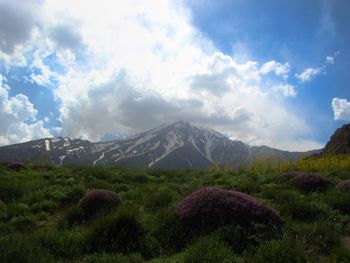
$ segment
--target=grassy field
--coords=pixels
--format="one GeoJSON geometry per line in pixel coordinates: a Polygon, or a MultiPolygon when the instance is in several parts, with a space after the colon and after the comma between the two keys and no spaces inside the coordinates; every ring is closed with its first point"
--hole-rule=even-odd
{"type": "Polygon", "coordinates": [[[241,167],[236,171],[211,167],[205,170],[185,170],[167,171],[145,170],[130,170],[107,167],[53,167],[46,165],[35,165],[27,164],[27,168],[19,171],[14,171],[4,166],[0,166],[0,262],[162,262],[294,262],[350,262],[350,191],[340,191],[336,188],[337,184],[350,178],[350,156],[311,158],[291,164],[267,160],[256,162],[250,167],[241,167]],[[176,208],[186,196],[199,189],[208,186],[244,192],[258,199],[261,203],[278,211],[283,221],[283,228],[278,230],[254,222],[247,227],[234,224],[222,224],[212,228],[198,230],[185,226],[176,213],[176,208]],[[82,209],[79,202],[86,192],[92,189],[106,189],[118,193],[120,199],[116,207],[93,215],[87,216],[82,209]],[[316,172],[330,180],[332,184],[325,189],[306,190],[292,180],[277,180],[277,176],[286,171],[316,172]]]}

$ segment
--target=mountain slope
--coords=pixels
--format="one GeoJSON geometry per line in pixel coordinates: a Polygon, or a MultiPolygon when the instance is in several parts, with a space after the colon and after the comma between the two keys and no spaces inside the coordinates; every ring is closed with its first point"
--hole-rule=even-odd
{"type": "Polygon", "coordinates": [[[56,165],[68,164],[89,165],[106,165],[135,168],[159,168],[168,169],[203,168],[213,165],[236,167],[241,164],[250,162],[256,158],[267,157],[280,158],[287,161],[292,161],[301,157],[305,153],[282,151],[264,146],[256,147],[251,147],[239,141],[233,141],[212,129],[194,126],[186,122],[181,121],[168,125],[164,125],[123,140],[95,143],[86,140],[63,138],[49,138],[18,144],[0,147],[0,159],[6,160],[30,161],[35,162],[45,159],[56,165]]]}
{"type": "Polygon", "coordinates": [[[323,154],[345,154],[350,153],[350,124],[346,124],[341,127],[341,128],[337,129],[335,133],[331,136],[330,140],[326,145],[324,149],[323,154]]]}

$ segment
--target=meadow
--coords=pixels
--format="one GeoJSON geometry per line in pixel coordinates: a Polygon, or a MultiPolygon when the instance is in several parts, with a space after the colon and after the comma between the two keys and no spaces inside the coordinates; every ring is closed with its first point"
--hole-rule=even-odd
{"type": "Polygon", "coordinates": [[[150,262],[156,263],[165,262],[237,262],[241,263],[280,262],[286,263],[311,262],[350,262],[350,187],[338,187],[339,183],[350,179],[350,155],[307,158],[294,163],[277,162],[268,159],[256,161],[251,166],[241,166],[237,169],[210,167],[204,170],[134,170],[109,167],[82,167],[70,166],[54,167],[47,164],[26,164],[25,169],[14,170],[4,165],[0,165],[0,262],[79,262],[92,263],[119,262],[123,263],[150,262]],[[265,207],[271,208],[279,214],[282,223],[277,226],[258,221],[250,221],[249,214],[246,222],[239,222],[240,215],[233,221],[202,217],[188,225],[179,214],[179,206],[185,198],[199,189],[213,189],[223,193],[235,191],[245,193],[253,197],[265,207]],[[104,189],[103,194],[112,192],[109,209],[99,209],[103,204],[84,206],[82,200],[87,192],[94,189],[104,189]],[[308,181],[303,177],[301,181],[282,174],[293,171],[316,173],[321,176],[319,180],[308,181]]]}

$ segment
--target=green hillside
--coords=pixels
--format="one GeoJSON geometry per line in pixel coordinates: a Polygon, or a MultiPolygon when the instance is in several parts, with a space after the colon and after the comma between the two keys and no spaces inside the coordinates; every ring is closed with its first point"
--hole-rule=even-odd
{"type": "Polygon", "coordinates": [[[133,170],[104,167],[56,167],[27,164],[24,169],[14,170],[3,164],[0,169],[0,262],[193,262],[324,262],[350,262],[350,187],[345,184],[337,186],[341,182],[350,179],[350,157],[346,155],[335,157],[310,158],[294,163],[275,162],[269,159],[257,161],[250,167],[241,167],[236,171],[212,167],[205,170],[178,170],[172,171],[150,170],[133,170]],[[190,223],[179,215],[179,207],[190,209],[181,202],[197,189],[210,189],[226,202],[226,193],[244,192],[258,200],[246,203],[246,195],[242,195],[242,207],[229,214],[230,207],[219,207],[217,201],[201,199],[194,194],[188,200],[200,206],[195,212],[201,217],[192,217],[190,223]],[[103,203],[83,205],[82,198],[91,189],[103,189],[118,193],[107,194],[108,206],[103,203]],[[276,225],[257,217],[254,210],[256,203],[267,209],[278,211],[283,223],[276,225]],[[310,177],[298,173],[285,175],[286,171],[297,171],[319,173],[310,177]]]}

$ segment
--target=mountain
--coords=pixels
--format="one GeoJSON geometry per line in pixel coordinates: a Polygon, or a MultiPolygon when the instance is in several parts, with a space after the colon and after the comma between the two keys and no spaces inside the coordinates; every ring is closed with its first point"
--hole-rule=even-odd
{"type": "Polygon", "coordinates": [[[204,168],[212,165],[237,167],[241,164],[252,162],[254,159],[266,157],[279,158],[288,161],[293,161],[306,155],[309,153],[283,151],[265,146],[252,147],[239,141],[233,141],[212,129],[194,126],[187,122],[180,121],[169,125],[164,125],[123,140],[118,140],[94,143],[86,140],[65,138],[49,138],[0,147],[0,160],[28,161],[37,162],[44,159],[55,165],[69,164],[86,165],[106,165],[135,168],[154,168],[169,169],[204,168]]]}
{"type": "Polygon", "coordinates": [[[346,124],[341,127],[341,128],[337,129],[335,133],[331,136],[330,140],[326,145],[322,153],[325,154],[346,154],[350,153],[350,124],[346,124]]]}

